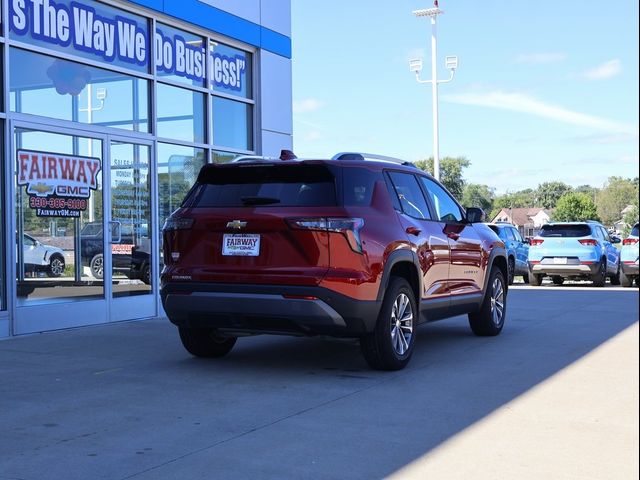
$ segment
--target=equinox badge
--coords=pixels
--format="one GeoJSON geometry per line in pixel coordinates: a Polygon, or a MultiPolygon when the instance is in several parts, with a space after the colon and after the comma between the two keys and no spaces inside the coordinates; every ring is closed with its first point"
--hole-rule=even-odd
{"type": "Polygon", "coordinates": [[[232,228],[238,230],[242,229],[242,228],[246,227],[247,222],[245,221],[238,220],[234,220],[226,223],[228,228],[232,228]]]}

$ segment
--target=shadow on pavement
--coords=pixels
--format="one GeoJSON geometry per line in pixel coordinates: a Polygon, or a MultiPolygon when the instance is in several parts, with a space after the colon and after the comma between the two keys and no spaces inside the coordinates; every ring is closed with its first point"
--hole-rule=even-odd
{"type": "Polygon", "coordinates": [[[638,320],[638,295],[637,291],[531,289],[510,290],[506,328],[498,338],[475,338],[463,316],[420,327],[412,363],[401,372],[379,372],[368,369],[356,341],[312,338],[262,337],[241,338],[228,357],[212,361],[191,358],[181,347],[175,327],[161,320],[93,327],[1,341],[0,424],[0,477],[53,478],[228,478],[380,478],[389,475],[581,358],[638,320]],[[64,467],[50,461],[61,456],[67,459],[64,467]]]}

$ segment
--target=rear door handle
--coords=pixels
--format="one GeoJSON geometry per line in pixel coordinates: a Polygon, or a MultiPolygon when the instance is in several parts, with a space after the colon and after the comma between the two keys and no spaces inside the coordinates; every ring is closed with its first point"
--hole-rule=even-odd
{"type": "Polygon", "coordinates": [[[417,236],[421,233],[421,229],[418,228],[413,226],[410,226],[406,228],[406,233],[417,236]]]}

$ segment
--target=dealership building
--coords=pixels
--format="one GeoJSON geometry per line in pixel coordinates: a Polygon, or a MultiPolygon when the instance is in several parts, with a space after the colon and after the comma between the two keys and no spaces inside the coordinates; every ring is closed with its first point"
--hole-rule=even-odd
{"type": "Polygon", "coordinates": [[[291,25],[290,0],[1,0],[0,49],[3,93],[0,103],[1,172],[0,197],[1,234],[0,239],[0,338],[79,326],[163,316],[159,295],[159,273],[162,267],[161,226],[179,204],[204,163],[225,162],[240,154],[276,155],[292,146],[291,77],[291,25]]]}

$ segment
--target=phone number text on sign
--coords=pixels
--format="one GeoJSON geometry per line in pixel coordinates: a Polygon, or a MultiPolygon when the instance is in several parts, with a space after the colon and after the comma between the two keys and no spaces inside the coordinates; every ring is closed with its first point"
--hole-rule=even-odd
{"type": "Polygon", "coordinates": [[[44,198],[31,196],[29,199],[29,207],[32,208],[68,209],[75,210],[85,210],[87,207],[87,200],[85,199],[62,198],[54,197],[44,198]]]}

